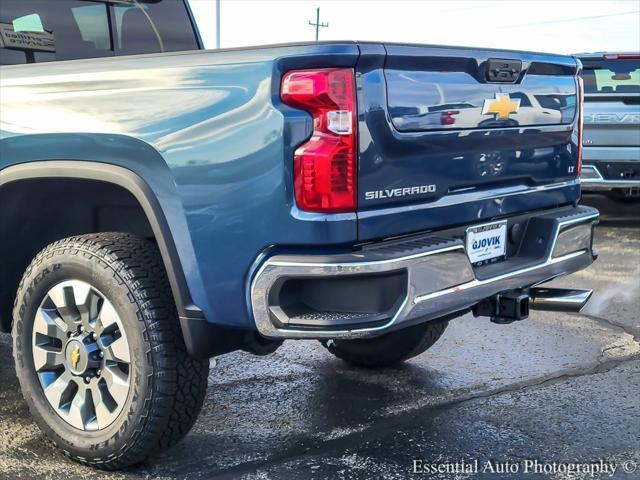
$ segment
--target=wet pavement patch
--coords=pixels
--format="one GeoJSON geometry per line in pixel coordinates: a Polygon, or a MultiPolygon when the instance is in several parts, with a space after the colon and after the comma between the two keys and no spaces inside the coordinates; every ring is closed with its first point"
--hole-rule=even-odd
{"type": "MultiPolygon", "coordinates": [[[[528,460],[547,462],[590,462],[604,459],[617,463],[640,462],[640,270],[640,215],[594,196],[591,200],[605,212],[595,238],[601,258],[589,269],[553,282],[557,286],[595,288],[596,294],[584,314],[576,315],[534,312],[529,320],[502,326],[468,316],[452,321],[444,336],[432,349],[400,367],[376,371],[353,369],[330,355],[316,341],[287,342],[272,356],[258,357],[239,352],[221,357],[210,374],[208,398],[194,430],[177,447],[144,465],[118,473],[98,472],[71,462],[51,446],[30,419],[13,372],[10,336],[0,335],[0,478],[57,479],[198,479],[203,478],[289,479],[454,478],[450,473],[414,473],[414,461],[422,465],[490,461],[522,465],[528,460]]],[[[479,471],[463,478],[522,478],[522,471],[500,474],[479,471]]],[[[544,473],[537,478],[569,478],[564,473],[544,473]]],[[[613,478],[640,478],[625,474],[619,470],[613,478]]],[[[581,473],[570,478],[592,478],[581,473]]]]}

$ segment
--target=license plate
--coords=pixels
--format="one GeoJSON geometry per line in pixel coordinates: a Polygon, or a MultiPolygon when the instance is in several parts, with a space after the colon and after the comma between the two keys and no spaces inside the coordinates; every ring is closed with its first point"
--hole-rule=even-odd
{"type": "Polygon", "coordinates": [[[466,232],[466,249],[470,262],[474,265],[481,265],[498,261],[505,259],[506,255],[506,245],[507,225],[507,221],[501,221],[468,228],[466,232]]]}

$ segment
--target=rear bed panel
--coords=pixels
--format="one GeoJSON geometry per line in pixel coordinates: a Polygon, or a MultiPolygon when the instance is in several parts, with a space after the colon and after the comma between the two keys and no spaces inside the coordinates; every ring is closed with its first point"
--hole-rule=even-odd
{"type": "Polygon", "coordinates": [[[639,95],[625,97],[590,95],[585,96],[584,114],[584,131],[585,145],[591,147],[636,147],[636,153],[640,142],[640,100],[639,95]]]}
{"type": "Polygon", "coordinates": [[[579,188],[575,182],[576,152],[576,61],[570,57],[450,48],[384,45],[384,53],[372,46],[364,45],[358,66],[360,129],[359,196],[359,239],[366,240],[467,223],[570,203],[579,198],[579,188]],[[515,83],[487,83],[485,71],[488,59],[513,59],[521,61],[522,69],[515,83]],[[482,114],[485,103],[499,98],[496,94],[509,94],[509,101],[521,100],[519,108],[506,119],[499,119],[497,114],[482,114]],[[442,112],[454,116],[454,121],[441,122],[442,112]]]}

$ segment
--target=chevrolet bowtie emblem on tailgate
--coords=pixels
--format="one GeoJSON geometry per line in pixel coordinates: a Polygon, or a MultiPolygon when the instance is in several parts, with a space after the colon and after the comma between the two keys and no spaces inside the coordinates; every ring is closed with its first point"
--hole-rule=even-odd
{"type": "Polygon", "coordinates": [[[517,113],[520,105],[520,99],[511,100],[508,94],[495,93],[495,99],[488,99],[484,101],[482,112],[483,115],[491,114],[495,114],[497,119],[508,119],[510,114],[517,113]]]}

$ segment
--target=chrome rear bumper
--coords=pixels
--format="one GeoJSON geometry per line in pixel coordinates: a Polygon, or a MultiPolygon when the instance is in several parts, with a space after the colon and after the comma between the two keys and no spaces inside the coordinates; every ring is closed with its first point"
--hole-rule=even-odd
{"type": "Polygon", "coordinates": [[[640,180],[627,179],[615,180],[605,179],[595,165],[585,165],[582,167],[581,184],[583,189],[587,191],[620,189],[629,188],[640,188],[640,180]]]}
{"type": "Polygon", "coordinates": [[[434,319],[470,308],[481,300],[503,291],[534,286],[557,277],[583,269],[592,263],[595,257],[592,250],[593,227],[599,218],[597,210],[587,207],[575,207],[532,216],[522,241],[521,255],[501,263],[475,268],[469,262],[462,239],[429,237],[384,243],[352,253],[327,256],[299,255],[276,255],[265,260],[251,282],[250,299],[256,326],[262,336],[273,338],[367,338],[417,323],[434,319]],[[369,293],[376,301],[370,304],[363,300],[369,293]],[[322,298],[330,300],[331,308],[323,308],[322,298]]]}

